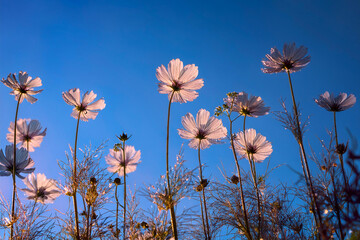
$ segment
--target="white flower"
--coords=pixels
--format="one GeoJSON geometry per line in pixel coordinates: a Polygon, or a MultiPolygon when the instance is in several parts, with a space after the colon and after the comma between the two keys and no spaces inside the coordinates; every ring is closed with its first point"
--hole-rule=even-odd
{"type": "Polygon", "coordinates": [[[179,59],[173,60],[168,63],[168,69],[166,69],[164,65],[162,65],[156,69],[156,76],[160,83],[158,83],[158,89],[159,93],[164,94],[168,94],[169,101],[173,94],[172,102],[176,102],[185,103],[188,101],[192,101],[198,97],[198,93],[194,90],[200,89],[203,85],[203,79],[195,79],[198,75],[198,67],[193,64],[183,67],[183,62],[179,59]]]}
{"type": "Polygon", "coordinates": [[[182,124],[185,129],[178,129],[178,132],[181,138],[190,139],[189,145],[191,148],[198,149],[200,142],[200,148],[203,149],[210,147],[211,144],[219,143],[219,141],[227,136],[227,129],[223,125],[221,120],[214,117],[214,116],[210,117],[210,113],[204,109],[200,109],[196,116],[196,123],[192,114],[189,113],[182,117],[182,124]]]}
{"type": "Polygon", "coordinates": [[[277,73],[288,70],[290,73],[298,71],[306,66],[310,61],[310,56],[306,56],[307,52],[307,48],[303,46],[296,48],[295,43],[290,44],[284,44],[283,50],[282,54],[276,47],[271,48],[271,53],[266,55],[267,60],[263,60],[262,62],[265,67],[261,69],[265,73],[277,73]]]}
{"type": "Polygon", "coordinates": [[[352,107],[356,102],[356,97],[352,94],[349,95],[349,96],[345,93],[341,93],[337,96],[335,97],[333,93],[329,94],[327,90],[324,94],[320,95],[318,99],[315,99],[315,102],[321,107],[322,107],[328,111],[337,112],[343,111],[348,109],[352,107]]]}
{"type": "Polygon", "coordinates": [[[105,157],[106,161],[106,163],[110,165],[107,169],[109,170],[107,171],[114,173],[118,173],[119,176],[123,176],[124,172],[123,168],[125,167],[126,173],[130,173],[135,171],[137,166],[140,162],[139,161],[141,154],[140,150],[136,151],[134,147],[126,144],[125,149],[125,159],[124,161],[123,154],[123,150],[124,149],[120,148],[119,151],[115,151],[112,149],[110,149],[110,153],[105,157]]]}
{"type": "Polygon", "coordinates": [[[20,189],[27,195],[27,199],[30,199],[43,204],[48,203],[53,203],[56,198],[61,195],[61,191],[56,185],[56,181],[52,179],[47,179],[45,175],[40,173],[36,175],[33,173],[27,176],[27,178],[23,180],[24,184],[29,188],[20,189]]]}
{"type": "MultiPolygon", "coordinates": [[[[16,141],[17,143],[21,143],[21,147],[25,148],[29,147],[28,151],[33,152],[35,147],[39,147],[41,143],[43,140],[43,138],[46,134],[46,127],[43,131],[41,128],[40,122],[37,120],[33,120],[25,119],[18,119],[17,122],[17,130],[16,141]]],[[[14,128],[15,124],[11,121],[9,129],[8,127],[9,132],[6,137],[6,139],[11,143],[15,142],[14,141],[14,128]]]]}
{"type": "Polygon", "coordinates": [[[252,117],[256,117],[266,115],[269,113],[270,107],[265,107],[265,104],[261,97],[254,96],[250,96],[250,98],[248,98],[248,94],[244,92],[240,92],[235,96],[229,96],[223,99],[225,103],[230,109],[231,107],[231,111],[238,112],[239,114],[248,116],[252,117]]]}
{"type": "Polygon", "coordinates": [[[86,92],[83,96],[82,101],[80,98],[80,89],[76,88],[74,88],[62,93],[63,98],[66,103],[74,107],[73,111],[71,115],[73,117],[77,120],[80,112],[80,119],[83,121],[87,121],[90,119],[95,119],[98,114],[99,111],[104,109],[106,105],[104,99],[102,98],[94,102],[93,102],[95,99],[97,95],[92,91],[90,92],[86,92]]]}
{"type": "MultiPolygon", "coordinates": [[[[21,149],[16,148],[16,168],[15,173],[19,178],[23,179],[26,177],[21,176],[20,173],[31,173],[36,169],[32,166],[34,166],[34,162],[32,159],[28,158],[28,151],[23,148],[19,148],[21,149]]],[[[14,146],[13,144],[11,145],[7,145],[5,149],[5,156],[2,149],[1,151],[0,149],[0,176],[8,176],[12,175],[13,169],[14,150],[14,146]]]]}
{"type": "Polygon", "coordinates": [[[272,146],[270,142],[266,140],[266,137],[262,136],[262,135],[258,133],[257,134],[255,129],[249,129],[245,130],[245,139],[244,137],[244,133],[242,132],[237,133],[236,136],[234,143],[235,143],[235,149],[238,155],[242,156],[241,157],[249,159],[248,155],[250,155],[250,159],[252,157],[255,162],[261,162],[269,156],[272,152],[272,146]]]}
{"type": "Polygon", "coordinates": [[[13,90],[13,91],[10,92],[11,95],[15,95],[15,100],[17,101],[19,100],[19,96],[22,95],[21,100],[20,98],[20,103],[22,103],[23,99],[27,99],[27,101],[31,103],[35,103],[37,100],[35,97],[31,96],[39,93],[44,90],[32,90],[36,87],[38,87],[42,86],[41,80],[38,76],[34,79],[33,79],[25,72],[20,71],[19,74],[19,82],[16,78],[16,74],[9,74],[7,78],[1,80],[2,83],[13,90]]]}

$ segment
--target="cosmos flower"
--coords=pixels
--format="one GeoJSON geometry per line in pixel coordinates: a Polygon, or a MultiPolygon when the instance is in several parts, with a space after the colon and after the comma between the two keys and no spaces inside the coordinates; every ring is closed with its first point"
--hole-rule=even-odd
{"type": "Polygon", "coordinates": [[[73,111],[71,115],[73,117],[77,120],[80,112],[80,120],[84,121],[88,121],[90,119],[95,119],[98,114],[99,111],[104,109],[106,105],[104,99],[102,98],[94,102],[93,102],[95,99],[97,95],[92,91],[90,92],[86,92],[83,96],[82,101],[80,98],[80,89],[76,88],[73,88],[66,92],[63,92],[62,95],[63,98],[66,103],[74,107],[73,111]]]}
{"type": "Polygon", "coordinates": [[[25,72],[20,71],[19,74],[18,81],[16,78],[16,74],[9,74],[7,78],[1,80],[2,83],[13,90],[13,91],[10,92],[11,95],[15,95],[15,100],[17,101],[19,100],[19,96],[22,95],[21,100],[20,98],[20,103],[22,103],[23,99],[27,99],[27,101],[31,103],[35,103],[37,100],[35,97],[31,96],[39,93],[43,91],[44,90],[32,90],[36,87],[38,87],[42,86],[41,78],[37,77],[33,79],[25,72]]]}
{"type": "Polygon", "coordinates": [[[266,140],[266,137],[262,136],[262,135],[258,133],[257,134],[255,129],[249,129],[245,130],[245,139],[244,137],[244,133],[242,132],[237,133],[236,136],[234,143],[235,143],[235,149],[238,155],[249,160],[248,154],[252,157],[255,162],[261,162],[269,156],[272,152],[272,146],[270,142],[266,140]]]}
{"type": "Polygon", "coordinates": [[[284,44],[283,50],[283,54],[275,47],[271,49],[271,53],[266,55],[267,60],[262,60],[263,65],[266,66],[261,70],[265,73],[277,73],[288,70],[290,73],[298,71],[305,67],[310,61],[310,56],[306,56],[307,52],[307,48],[303,46],[296,48],[295,43],[290,44],[284,44]]]}
{"type": "Polygon", "coordinates": [[[196,123],[192,114],[189,113],[182,117],[182,124],[185,129],[178,129],[178,132],[181,138],[190,139],[189,145],[191,148],[198,149],[200,142],[200,148],[203,149],[210,147],[211,144],[219,143],[219,141],[227,136],[227,129],[223,125],[221,120],[214,117],[214,116],[210,117],[210,113],[204,109],[200,109],[196,116],[196,123]]]}
{"type": "Polygon", "coordinates": [[[136,151],[134,147],[126,144],[125,149],[125,161],[123,158],[123,150],[124,149],[120,148],[119,151],[115,151],[112,149],[110,149],[110,153],[105,157],[106,161],[106,163],[110,165],[107,169],[109,170],[107,171],[114,173],[118,173],[119,176],[123,176],[124,172],[123,168],[125,167],[126,173],[130,173],[135,171],[137,166],[140,162],[139,161],[141,154],[140,150],[136,151]]]}
{"type": "Polygon", "coordinates": [[[232,111],[237,112],[242,115],[244,115],[252,117],[256,117],[266,115],[269,113],[270,107],[265,107],[265,104],[261,97],[254,96],[250,96],[250,98],[248,98],[248,94],[244,92],[239,92],[235,97],[228,96],[228,97],[223,99],[225,103],[230,109],[232,106],[232,111]]]}
{"type": "Polygon", "coordinates": [[[164,65],[162,65],[156,69],[156,76],[159,81],[158,85],[158,89],[159,93],[164,94],[168,94],[169,101],[173,94],[172,102],[176,102],[185,103],[188,101],[192,101],[198,97],[198,93],[194,90],[200,89],[203,85],[203,79],[195,79],[198,75],[198,67],[193,64],[183,67],[183,62],[179,59],[173,60],[168,63],[168,69],[166,69],[164,65]]]}
{"type": "MultiPolygon", "coordinates": [[[[46,134],[46,127],[43,131],[41,128],[40,122],[37,120],[33,120],[25,119],[21,119],[17,120],[17,130],[16,141],[17,143],[21,143],[21,147],[27,149],[27,146],[29,146],[28,152],[33,152],[35,147],[39,147],[43,139],[43,138],[46,134]]],[[[14,142],[14,128],[15,124],[11,121],[9,129],[8,127],[9,132],[6,137],[9,142],[12,143],[14,142]]]]}
{"type": "Polygon", "coordinates": [[[21,189],[27,195],[27,199],[30,199],[43,204],[48,203],[53,203],[56,198],[61,195],[61,191],[56,185],[56,181],[52,179],[47,179],[45,175],[40,173],[39,172],[36,176],[35,176],[34,172],[25,179],[23,181],[27,188],[21,189]]]}
{"type": "Polygon", "coordinates": [[[348,109],[352,107],[356,102],[356,97],[352,94],[349,95],[349,96],[345,93],[341,93],[337,96],[335,97],[333,93],[329,94],[327,90],[324,94],[320,95],[318,99],[315,99],[315,102],[321,107],[322,107],[328,111],[337,112],[343,111],[348,109]]]}
{"type": "MultiPolygon", "coordinates": [[[[28,152],[26,149],[22,148],[18,149],[17,147],[16,152],[16,168],[15,175],[22,179],[26,178],[22,176],[21,177],[20,173],[31,173],[36,169],[32,167],[34,166],[34,162],[32,159],[28,158],[28,152]]],[[[2,149],[1,151],[0,149],[0,176],[8,176],[12,175],[13,167],[14,144],[11,145],[7,145],[5,149],[5,156],[2,149]]]]}

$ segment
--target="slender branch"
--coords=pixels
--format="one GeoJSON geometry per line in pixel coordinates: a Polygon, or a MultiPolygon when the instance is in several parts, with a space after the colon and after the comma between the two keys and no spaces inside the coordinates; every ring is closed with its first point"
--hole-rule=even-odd
{"type": "Polygon", "coordinates": [[[171,96],[170,96],[168,108],[167,125],[167,130],[166,149],[166,172],[167,184],[170,200],[171,205],[170,208],[171,221],[173,234],[174,240],[178,240],[178,236],[177,229],[176,219],[174,207],[172,201],[171,189],[169,173],[169,133],[170,119],[171,105],[173,97],[175,92],[172,92],[171,96]]]}
{"type": "Polygon", "coordinates": [[[13,191],[12,198],[11,217],[11,230],[10,239],[13,239],[14,232],[15,216],[15,209],[16,189],[16,149],[17,151],[16,143],[17,123],[18,113],[20,101],[21,101],[22,93],[20,93],[17,104],[15,117],[14,126],[14,142],[13,165],[12,173],[13,183],[13,191]]]}

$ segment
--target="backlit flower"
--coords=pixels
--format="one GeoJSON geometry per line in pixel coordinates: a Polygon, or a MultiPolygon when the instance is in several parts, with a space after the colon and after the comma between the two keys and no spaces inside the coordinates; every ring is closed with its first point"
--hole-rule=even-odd
{"type": "Polygon", "coordinates": [[[249,160],[249,155],[256,162],[261,162],[269,156],[272,152],[272,146],[270,142],[266,140],[266,137],[262,136],[262,135],[258,133],[257,134],[255,129],[249,129],[245,130],[245,139],[244,137],[244,133],[242,132],[237,133],[236,136],[234,143],[235,143],[235,149],[238,155],[249,160]]]}
{"type": "MultiPolygon", "coordinates": [[[[40,122],[37,120],[33,120],[25,119],[20,119],[18,120],[17,121],[17,128],[16,141],[17,143],[21,143],[21,147],[25,148],[29,147],[28,151],[33,152],[35,147],[39,147],[43,139],[43,138],[46,134],[46,127],[43,131],[41,128],[40,122]]],[[[14,128],[15,124],[11,121],[9,129],[8,127],[9,132],[6,137],[9,142],[12,143],[14,142],[14,128]]]]}
{"type": "Polygon", "coordinates": [[[203,149],[210,147],[211,144],[219,143],[219,141],[227,136],[227,129],[223,125],[221,120],[214,117],[214,116],[210,117],[210,113],[204,109],[200,109],[196,116],[196,123],[192,114],[189,113],[182,117],[182,124],[185,129],[178,129],[178,132],[181,138],[188,139],[190,140],[189,146],[194,149],[198,149],[200,142],[200,148],[203,149]]]}
{"type": "Polygon", "coordinates": [[[168,94],[169,101],[173,94],[172,102],[176,102],[185,103],[188,101],[192,101],[198,97],[198,93],[194,90],[200,89],[203,85],[203,79],[195,79],[198,75],[198,67],[193,64],[183,67],[183,62],[179,59],[173,60],[168,63],[168,69],[166,69],[164,65],[162,65],[156,69],[156,76],[159,81],[158,86],[158,92],[164,94],[168,94]]]}
{"type": "Polygon", "coordinates": [[[23,181],[27,188],[21,189],[27,195],[27,199],[30,199],[43,204],[48,203],[53,203],[56,198],[61,195],[61,191],[56,185],[56,181],[52,179],[47,179],[45,175],[40,173],[39,172],[36,176],[35,176],[34,172],[25,179],[23,181]]]}
{"type": "Polygon", "coordinates": [[[250,96],[250,98],[248,98],[248,94],[244,92],[239,92],[237,95],[233,96],[228,96],[228,97],[224,99],[225,104],[234,112],[238,112],[239,114],[248,116],[252,117],[256,117],[266,115],[269,113],[270,107],[265,107],[265,104],[261,97],[254,96],[250,96]]]}
{"type": "MultiPolygon", "coordinates": [[[[18,149],[17,147],[16,152],[16,168],[15,173],[19,178],[23,179],[26,177],[21,176],[20,173],[31,173],[35,170],[34,165],[34,161],[30,158],[28,156],[28,152],[26,149],[22,148],[18,149]]],[[[0,149],[0,176],[8,176],[12,175],[13,170],[14,148],[14,144],[6,146],[5,151],[5,156],[2,149],[1,151],[0,149]]]]}
{"type": "Polygon", "coordinates": [[[345,93],[341,93],[337,96],[333,96],[335,95],[333,93],[329,94],[328,90],[324,94],[320,95],[318,99],[315,99],[315,102],[321,107],[322,107],[328,111],[337,112],[343,111],[348,109],[352,107],[356,102],[356,97],[352,94],[349,95],[349,96],[345,93]]]}
{"type": "Polygon", "coordinates": [[[263,65],[266,66],[261,70],[265,73],[277,73],[288,70],[290,73],[298,71],[305,67],[310,61],[310,56],[306,56],[307,52],[307,48],[303,46],[296,48],[295,43],[290,44],[284,44],[283,50],[282,54],[276,47],[271,48],[271,53],[266,55],[267,60],[262,60],[263,65]]]}
{"type": "Polygon", "coordinates": [[[31,103],[35,103],[37,100],[35,97],[31,96],[39,93],[44,90],[33,90],[34,88],[42,86],[41,78],[37,77],[33,79],[25,72],[20,71],[19,73],[18,80],[16,78],[16,74],[9,74],[7,78],[1,80],[2,83],[13,90],[13,91],[10,92],[11,95],[15,95],[15,100],[18,101],[20,95],[22,96],[20,100],[20,103],[22,103],[23,99],[27,99],[27,101],[31,103]]]}
{"type": "Polygon", "coordinates": [[[115,151],[112,149],[110,149],[110,153],[105,157],[106,161],[106,163],[110,165],[107,169],[109,170],[107,171],[114,173],[118,173],[119,176],[123,176],[124,172],[123,168],[125,167],[126,173],[130,173],[135,171],[137,166],[139,163],[139,161],[141,154],[140,150],[136,151],[134,147],[126,144],[125,149],[125,160],[123,157],[123,149],[121,148],[120,147],[119,151],[115,151]]]}
{"type": "Polygon", "coordinates": [[[106,105],[104,99],[102,98],[94,102],[93,102],[95,99],[97,95],[92,91],[90,92],[86,92],[83,96],[81,101],[80,97],[80,89],[76,88],[74,88],[62,93],[63,98],[68,105],[74,106],[74,107],[72,114],[70,115],[76,119],[78,119],[80,113],[80,119],[83,121],[87,121],[90,119],[95,119],[99,112],[99,111],[104,109],[106,105]]]}

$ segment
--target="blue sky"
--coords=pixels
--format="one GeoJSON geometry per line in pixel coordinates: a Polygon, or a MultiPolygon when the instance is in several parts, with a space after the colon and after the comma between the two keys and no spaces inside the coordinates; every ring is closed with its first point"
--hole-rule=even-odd
{"type": "MultiPolygon", "coordinates": [[[[56,161],[64,158],[69,143],[73,146],[76,122],[70,115],[72,108],[63,101],[61,93],[77,86],[82,92],[92,90],[105,99],[107,106],[94,121],[80,122],[79,147],[91,143],[96,145],[109,138],[108,149],[116,142],[115,136],[125,131],[133,136],[129,143],[142,152],[142,161],[137,171],[129,176],[129,184],[140,186],[154,182],[160,175],[165,173],[165,152],[167,97],[157,92],[156,68],[162,64],[166,65],[172,58],[179,58],[186,64],[196,64],[199,68],[199,77],[204,79],[204,86],[199,92],[199,98],[192,102],[184,104],[172,104],[170,153],[173,163],[183,141],[178,135],[176,129],[181,127],[181,117],[188,112],[195,114],[202,107],[212,112],[221,103],[227,92],[245,91],[252,95],[261,96],[272,111],[281,110],[280,99],[285,97],[289,105],[291,100],[286,74],[267,75],[261,72],[261,61],[273,46],[281,48],[284,43],[293,42],[308,47],[312,60],[305,69],[293,75],[293,83],[297,100],[301,105],[302,113],[310,116],[310,127],[305,139],[307,150],[309,142],[319,152],[320,148],[317,138],[326,140],[326,130],[332,127],[332,115],[316,105],[313,99],[327,90],[334,93],[345,92],[360,97],[358,67],[360,63],[360,1],[177,1],[3,1],[0,5],[0,76],[5,77],[10,73],[26,71],[33,77],[39,76],[43,82],[43,91],[35,104],[23,103],[20,107],[19,117],[37,119],[49,130],[41,146],[32,155],[36,163],[36,172],[45,173],[50,177],[61,180],[56,161]]],[[[273,115],[247,120],[247,126],[255,128],[272,142],[274,151],[271,157],[270,167],[285,163],[296,169],[300,169],[297,145],[290,132],[285,130],[273,115]]],[[[228,144],[214,146],[202,152],[202,159],[208,165],[204,175],[221,179],[218,168],[222,162],[229,173],[234,170],[234,162],[228,144]]],[[[0,102],[2,109],[0,121],[0,147],[5,149],[7,128],[14,117],[16,102],[6,86],[0,86],[0,102]]],[[[346,127],[358,136],[360,132],[360,121],[359,103],[351,109],[338,115],[340,141],[347,140],[346,127]]],[[[290,184],[298,179],[285,165],[272,173],[271,180],[275,183],[284,182],[290,184]]],[[[188,167],[197,167],[196,151],[184,147],[188,167]]],[[[2,178],[1,192],[10,197],[11,178],[2,178]]],[[[264,172],[266,164],[261,164],[257,173],[264,172]]],[[[247,168],[247,162],[243,161],[240,166],[247,168]]],[[[226,128],[229,123],[223,118],[226,128]]],[[[240,123],[234,129],[240,129],[240,123]]]]}

